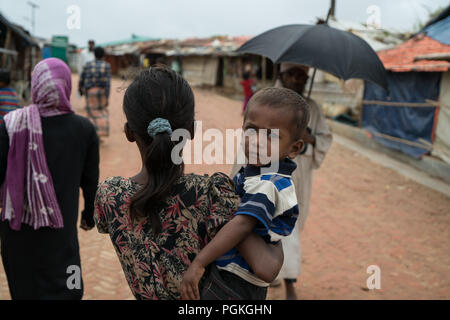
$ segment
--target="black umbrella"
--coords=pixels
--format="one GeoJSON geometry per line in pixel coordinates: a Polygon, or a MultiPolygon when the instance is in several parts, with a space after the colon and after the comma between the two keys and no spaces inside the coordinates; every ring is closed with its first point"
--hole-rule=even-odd
{"type": "Polygon", "coordinates": [[[361,38],[349,32],[343,31],[330,27],[326,24],[314,25],[297,24],[278,27],[261,34],[248,41],[239,48],[236,52],[256,54],[268,57],[275,63],[295,63],[305,65],[325,71],[345,80],[352,78],[357,78],[371,81],[379,85],[388,91],[385,68],[374,50],[361,38]]]}

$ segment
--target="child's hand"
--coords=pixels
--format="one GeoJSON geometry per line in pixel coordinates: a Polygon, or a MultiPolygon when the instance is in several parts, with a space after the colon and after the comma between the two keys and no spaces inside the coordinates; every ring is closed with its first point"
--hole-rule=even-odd
{"type": "Polygon", "coordinates": [[[182,283],[180,288],[181,298],[184,300],[200,300],[199,288],[198,287],[199,282],[205,271],[205,268],[198,263],[194,260],[186,272],[184,273],[182,283]]]}

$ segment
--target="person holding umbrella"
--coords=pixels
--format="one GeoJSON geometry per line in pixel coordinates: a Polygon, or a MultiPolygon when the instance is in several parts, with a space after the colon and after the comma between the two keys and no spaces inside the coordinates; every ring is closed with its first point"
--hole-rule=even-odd
{"type": "MultiPolygon", "coordinates": [[[[297,169],[293,173],[292,179],[294,183],[300,208],[300,215],[292,234],[282,240],[285,259],[281,270],[278,279],[284,279],[286,291],[286,300],[296,300],[297,296],[294,285],[301,273],[301,255],[300,234],[304,227],[309,210],[309,202],[312,188],[313,176],[313,172],[320,167],[332,143],[332,133],[320,108],[316,102],[306,97],[307,102],[310,107],[310,113],[311,117],[307,132],[304,136],[305,147],[301,154],[294,159],[297,165],[297,169]]],[[[308,78],[309,67],[296,64],[282,63],[280,67],[280,74],[276,86],[283,87],[293,90],[303,96],[304,91],[308,78]]]]}
{"type": "MultiPolygon", "coordinates": [[[[377,54],[366,41],[350,32],[339,30],[328,26],[327,22],[332,12],[331,8],[325,23],[316,25],[302,24],[294,24],[281,26],[267,31],[249,40],[240,47],[236,52],[265,56],[275,63],[281,64],[280,75],[276,86],[289,88],[303,95],[308,76],[309,67],[314,68],[313,78],[306,99],[311,109],[310,132],[303,139],[307,146],[303,153],[295,159],[299,168],[294,172],[292,178],[296,187],[300,210],[300,216],[296,227],[291,236],[283,241],[285,262],[278,279],[286,279],[287,299],[297,299],[293,285],[301,270],[301,252],[299,235],[304,226],[309,209],[309,200],[312,186],[313,170],[318,169],[323,161],[332,141],[332,136],[324,117],[319,107],[313,100],[309,99],[312,89],[314,76],[317,69],[330,73],[342,80],[355,79],[361,79],[372,82],[385,89],[389,97],[389,89],[385,69],[377,54]]],[[[231,174],[237,169],[235,165],[231,174]]]]}

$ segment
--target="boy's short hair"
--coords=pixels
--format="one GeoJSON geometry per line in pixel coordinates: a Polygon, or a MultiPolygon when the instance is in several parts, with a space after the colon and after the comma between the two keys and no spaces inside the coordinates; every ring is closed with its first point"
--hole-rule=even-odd
{"type": "Polygon", "coordinates": [[[278,109],[285,108],[290,110],[293,115],[292,123],[294,131],[293,139],[296,140],[301,138],[306,130],[310,119],[310,108],[305,99],[301,95],[290,89],[284,88],[269,87],[260,90],[255,93],[249,101],[245,115],[245,119],[249,111],[253,105],[263,105],[278,109]]]}
{"type": "Polygon", "coordinates": [[[6,84],[7,85],[9,85],[11,81],[10,71],[6,69],[0,69],[0,82],[2,82],[6,84]]]}

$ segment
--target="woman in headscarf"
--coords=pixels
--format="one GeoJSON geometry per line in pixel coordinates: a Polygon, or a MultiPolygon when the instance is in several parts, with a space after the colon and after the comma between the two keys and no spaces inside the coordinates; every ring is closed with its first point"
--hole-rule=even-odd
{"type": "Polygon", "coordinates": [[[94,227],[93,214],[93,207],[99,172],[99,158],[98,139],[95,128],[88,119],[74,114],[70,101],[70,96],[72,87],[70,70],[64,62],[54,57],[41,61],[33,70],[31,87],[33,104],[7,114],[4,119],[5,123],[0,126],[0,156],[1,214],[0,231],[1,253],[12,299],[81,299],[83,294],[77,229],[79,194],[79,188],[82,188],[85,202],[81,226],[85,231],[94,227]]]}

